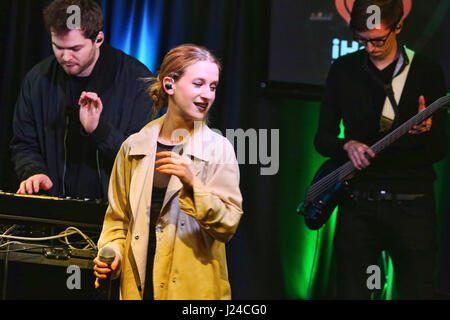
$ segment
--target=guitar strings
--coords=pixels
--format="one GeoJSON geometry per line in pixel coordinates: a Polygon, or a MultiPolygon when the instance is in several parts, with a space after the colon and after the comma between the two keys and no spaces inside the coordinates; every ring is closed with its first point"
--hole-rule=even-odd
{"type": "MultiPolygon", "coordinates": [[[[343,171],[342,175],[344,178],[351,173],[355,169],[350,161],[345,164],[317,182],[311,187],[307,194],[307,197],[315,199],[319,195],[320,195],[332,185],[344,179],[339,179],[340,171],[343,171]]],[[[409,124],[411,128],[415,123],[419,123],[428,117],[428,115],[422,114],[425,110],[432,111],[431,108],[428,108],[423,111],[411,119],[406,122],[400,127],[395,130],[390,134],[380,141],[371,148],[377,153],[383,150],[383,149],[409,130],[409,128],[404,130],[409,124]]]]}
{"type": "MultiPolygon", "coordinates": [[[[371,148],[376,153],[378,153],[395,141],[413,127],[415,124],[420,123],[430,116],[435,110],[433,109],[437,106],[441,107],[441,105],[437,103],[440,99],[403,124],[381,140],[372,146],[371,148]]],[[[319,196],[331,186],[342,180],[355,170],[355,169],[350,160],[334,171],[312,185],[307,192],[307,200],[309,197],[312,201],[319,196]],[[343,178],[339,178],[340,175],[343,178]]]]}
{"type": "MultiPolygon", "coordinates": [[[[314,199],[328,189],[329,187],[342,180],[355,170],[355,169],[351,161],[349,161],[343,165],[339,168],[334,171],[314,184],[306,194],[314,199]]],[[[397,134],[400,133],[399,127],[381,141],[373,146],[372,147],[375,153],[378,153],[384,149],[386,145],[390,144],[393,141],[397,140],[397,138],[403,134],[397,134]],[[383,145],[383,142],[389,141],[383,145]]]]}

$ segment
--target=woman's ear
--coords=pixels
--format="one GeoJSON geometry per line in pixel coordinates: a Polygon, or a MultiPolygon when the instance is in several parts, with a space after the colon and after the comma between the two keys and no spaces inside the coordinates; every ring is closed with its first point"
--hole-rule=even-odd
{"type": "Polygon", "coordinates": [[[165,90],[168,95],[173,95],[174,92],[173,91],[175,88],[174,82],[173,78],[169,77],[165,77],[163,80],[163,85],[165,90]]]}

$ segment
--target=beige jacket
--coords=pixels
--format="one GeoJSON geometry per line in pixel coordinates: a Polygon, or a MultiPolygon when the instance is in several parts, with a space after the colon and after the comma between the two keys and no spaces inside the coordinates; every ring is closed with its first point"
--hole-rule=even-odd
{"type": "MultiPolygon", "coordinates": [[[[242,214],[242,198],[239,187],[239,169],[233,147],[226,138],[214,132],[205,125],[196,130],[192,137],[185,143],[183,155],[192,159],[191,169],[195,176],[194,180],[193,194],[187,194],[177,176],[172,176],[169,182],[160,216],[156,224],[156,234],[157,242],[154,263],[153,278],[155,299],[185,300],[214,299],[231,299],[226,260],[225,244],[235,233],[242,214]]],[[[113,169],[109,186],[109,206],[106,213],[102,232],[98,244],[99,249],[108,245],[114,248],[121,261],[114,275],[116,278],[121,272],[121,299],[142,299],[144,290],[149,232],[150,210],[156,147],[156,142],[165,117],[161,117],[145,126],[140,132],[129,137],[123,144],[117,156],[113,169]]]]}

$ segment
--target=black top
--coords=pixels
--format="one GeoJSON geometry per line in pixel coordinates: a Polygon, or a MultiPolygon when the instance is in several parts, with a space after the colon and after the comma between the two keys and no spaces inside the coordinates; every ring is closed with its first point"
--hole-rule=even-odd
{"type": "Polygon", "coordinates": [[[370,72],[371,72],[377,77],[384,83],[387,84],[391,82],[392,81],[392,77],[395,70],[396,64],[397,66],[398,59],[394,60],[391,64],[384,68],[384,69],[380,70],[376,67],[370,59],[367,61],[370,72]]]}
{"type": "Polygon", "coordinates": [[[91,77],[80,77],[70,76],[67,81],[68,91],[68,101],[66,117],[67,123],[66,152],[66,172],[64,181],[65,185],[65,193],[72,197],[81,198],[85,197],[93,199],[98,199],[102,197],[102,191],[100,187],[100,179],[97,167],[97,147],[84,130],[79,118],[79,106],[78,102],[82,92],[87,90],[87,89],[91,77]]]}
{"type": "MultiPolygon", "coordinates": [[[[171,175],[157,171],[156,169],[162,165],[157,165],[154,170],[152,196],[150,212],[149,238],[147,260],[146,277],[144,295],[144,300],[153,300],[154,296],[153,289],[153,265],[156,246],[156,223],[160,215],[165,195],[171,176],[171,175]]],[[[165,151],[172,151],[176,146],[170,146],[157,142],[157,153],[165,151]]],[[[157,156],[155,162],[161,158],[157,156]]]]}
{"type": "MultiPolygon", "coordinates": [[[[366,51],[363,50],[338,58],[330,68],[320,112],[319,125],[315,140],[315,148],[324,156],[332,158],[341,164],[349,159],[342,146],[349,140],[356,140],[371,146],[386,134],[380,133],[380,118],[386,95],[384,89],[373,77],[363,65],[369,61],[366,51]],[[338,139],[341,118],[345,128],[345,139],[338,139]]],[[[406,193],[426,192],[432,189],[435,174],[433,168],[433,163],[445,157],[448,146],[445,111],[434,114],[431,131],[417,135],[406,134],[371,161],[371,165],[353,178],[352,183],[361,189],[385,189],[391,192],[406,193]]],[[[440,66],[417,53],[413,60],[398,107],[399,111],[397,127],[418,113],[418,99],[423,94],[427,106],[446,94],[444,75],[440,66]]],[[[375,70],[380,77],[386,79],[394,66],[390,65],[385,70],[379,71],[375,70]]]]}

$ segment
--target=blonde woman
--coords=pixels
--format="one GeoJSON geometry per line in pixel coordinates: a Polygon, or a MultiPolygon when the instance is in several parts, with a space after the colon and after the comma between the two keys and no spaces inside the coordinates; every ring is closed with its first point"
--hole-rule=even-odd
{"type": "Polygon", "coordinates": [[[99,249],[108,246],[115,250],[116,256],[110,270],[98,257],[94,260],[95,265],[96,285],[111,271],[113,278],[120,276],[120,294],[122,299],[168,299],[172,300],[231,299],[231,291],[228,279],[225,244],[235,233],[242,214],[242,198],[239,187],[239,169],[233,147],[224,137],[212,131],[205,123],[206,116],[214,101],[221,67],[217,59],[205,48],[188,44],[173,48],[164,58],[159,75],[150,88],[155,113],[167,106],[167,114],[153,121],[124,142],[117,156],[109,187],[109,204],[98,245],[99,249]]]}

